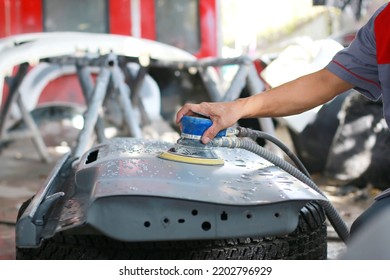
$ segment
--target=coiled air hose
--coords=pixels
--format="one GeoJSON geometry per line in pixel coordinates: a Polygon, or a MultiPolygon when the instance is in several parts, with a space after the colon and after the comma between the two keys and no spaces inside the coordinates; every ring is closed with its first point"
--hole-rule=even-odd
{"type": "Polygon", "coordinates": [[[349,239],[349,229],[340,216],[338,212],[330,202],[326,196],[316,184],[312,181],[305,168],[301,169],[303,165],[295,155],[291,156],[292,152],[288,150],[288,148],[283,145],[279,146],[280,141],[275,141],[275,138],[262,132],[239,127],[237,130],[237,136],[246,136],[246,138],[232,137],[218,137],[210,141],[208,145],[215,147],[240,148],[247,150],[264,158],[304,183],[327,199],[319,202],[324,209],[327,217],[333,227],[340,238],[345,244],[349,239]],[[249,136],[263,137],[273,142],[287,152],[289,156],[293,159],[294,163],[297,162],[302,171],[292,165],[278,156],[269,151],[247,137],[249,136]]]}

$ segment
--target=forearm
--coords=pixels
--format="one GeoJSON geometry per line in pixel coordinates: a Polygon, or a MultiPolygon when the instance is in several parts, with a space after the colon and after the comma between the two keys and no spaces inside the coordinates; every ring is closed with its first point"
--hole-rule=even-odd
{"type": "Polygon", "coordinates": [[[325,69],[299,78],[295,80],[274,88],[265,92],[246,98],[237,100],[238,109],[241,113],[241,118],[262,117],[277,117],[291,115],[300,113],[325,103],[332,99],[339,94],[353,87],[354,86],[342,80],[327,70],[325,69]]]}
{"type": "Polygon", "coordinates": [[[209,117],[213,123],[204,133],[202,137],[202,142],[206,143],[212,139],[221,130],[235,124],[238,120],[243,118],[266,117],[277,117],[301,113],[306,110],[313,108],[330,100],[339,94],[353,87],[354,86],[342,80],[327,70],[325,69],[317,72],[300,78],[265,92],[246,98],[242,98],[235,101],[227,102],[203,102],[199,104],[185,104],[178,112],[176,116],[176,122],[179,123],[183,116],[200,113],[209,117]]]}

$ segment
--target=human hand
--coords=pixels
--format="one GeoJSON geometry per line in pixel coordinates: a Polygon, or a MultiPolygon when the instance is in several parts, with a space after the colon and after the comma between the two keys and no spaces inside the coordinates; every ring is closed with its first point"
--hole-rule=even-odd
{"type": "Polygon", "coordinates": [[[192,116],[201,115],[207,117],[212,121],[212,125],[205,131],[201,139],[201,140],[205,145],[218,134],[218,132],[233,125],[237,122],[240,117],[239,112],[236,107],[236,102],[203,102],[198,104],[193,104],[187,103],[177,112],[176,117],[176,123],[179,124],[183,116],[187,115],[192,116]]]}

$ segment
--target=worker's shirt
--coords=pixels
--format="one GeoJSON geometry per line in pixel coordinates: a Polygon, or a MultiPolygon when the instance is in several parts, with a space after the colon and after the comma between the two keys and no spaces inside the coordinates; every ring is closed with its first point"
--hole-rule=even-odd
{"type": "Polygon", "coordinates": [[[376,12],[366,25],[361,28],[352,42],[349,46],[335,55],[332,61],[328,64],[326,68],[344,80],[354,85],[356,90],[372,100],[378,100],[382,98],[384,114],[387,123],[390,128],[390,5],[385,4],[376,12]]]}

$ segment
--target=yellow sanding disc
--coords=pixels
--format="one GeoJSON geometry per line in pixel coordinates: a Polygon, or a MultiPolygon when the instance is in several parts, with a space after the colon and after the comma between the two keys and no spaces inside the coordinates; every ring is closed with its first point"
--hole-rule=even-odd
{"type": "Polygon", "coordinates": [[[210,158],[192,157],[176,154],[175,154],[168,152],[163,152],[158,156],[161,158],[173,161],[185,163],[203,165],[222,165],[224,164],[224,160],[219,158],[210,158]]]}

